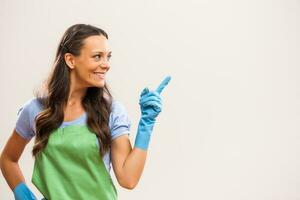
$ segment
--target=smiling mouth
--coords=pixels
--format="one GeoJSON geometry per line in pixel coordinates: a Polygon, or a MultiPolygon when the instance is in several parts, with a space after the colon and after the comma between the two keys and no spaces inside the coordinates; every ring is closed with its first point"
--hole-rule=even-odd
{"type": "Polygon", "coordinates": [[[98,72],[94,72],[95,75],[99,78],[104,79],[105,76],[104,73],[98,72]]]}

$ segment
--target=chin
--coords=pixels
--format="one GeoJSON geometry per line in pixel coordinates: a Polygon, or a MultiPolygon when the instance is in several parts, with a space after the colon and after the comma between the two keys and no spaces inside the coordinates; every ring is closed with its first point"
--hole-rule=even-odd
{"type": "Polygon", "coordinates": [[[92,81],[88,82],[88,86],[89,85],[88,87],[95,87],[100,88],[104,88],[106,82],[104,81],[106,80],[101,80],[103,81],[92,81]]]}
{"type": "Polygon", "coordinates": [[[100,82],[102,83],[95,84],[94,87],[103,88],[104,88],[105,84],[105,82],[100,82]]]}

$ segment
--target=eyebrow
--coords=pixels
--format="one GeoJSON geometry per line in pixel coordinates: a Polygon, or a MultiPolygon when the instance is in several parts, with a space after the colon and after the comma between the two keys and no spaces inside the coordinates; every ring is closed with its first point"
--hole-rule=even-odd
{"type": "MultiPolygon", "coordinates": [[[[93,51],[93,53],[98,53],[103,54],[105,52],[99,51],[93,51]]],[[[111,54],[112,52],[113,51],[109,51],[108,54],[111,54]]]]}

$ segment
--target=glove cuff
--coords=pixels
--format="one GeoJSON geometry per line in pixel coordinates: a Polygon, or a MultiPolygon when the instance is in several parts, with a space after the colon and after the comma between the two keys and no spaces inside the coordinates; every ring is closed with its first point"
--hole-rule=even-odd
{"type": "Polygon", "coordinates": [[[142,117],[139,122],[138,129],[135,141],[134,147],[139,148],[143,150],[147,150],[148,148],[151,136],[155,122],[155,119],[145,118],[142,117]]]}
{"type": "Polygon", "coordinates": [[[30,200],[36,200],[36,197],[34,195],[27,186],[25,182],[22,182],[18,184],[13,190],[14,195],[15,199],[16,200],[25,200],[23,199],[30,200]]]}

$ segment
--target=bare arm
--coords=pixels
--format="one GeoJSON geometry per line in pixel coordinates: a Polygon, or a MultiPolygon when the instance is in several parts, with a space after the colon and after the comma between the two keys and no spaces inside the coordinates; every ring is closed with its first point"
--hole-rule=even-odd
{"type": "Polygon", "coordinates": [[[112,160],[112,164],[116,177],[118,181],[121,186],[127,189],[133,189],[137,184],[142,174],[144,167],[147,155],[147,151],[137,148],[132,149],[130,141],[128,135],[122,135],[112,141],[111,152],[112,160]]]}
{"type": "Polygon", "coordinates": [[[15,129],[14,129],[4,148],[4,149],[1,154],[0,161],[0,167],[3,175],[6,180],[7,183],[12,190],[21,182],[25,182],[25,180],[18,163],[18,161],[26,145],[28,144],[29,140],[27,140],[23,138],[17,133],[15,129]]]}

